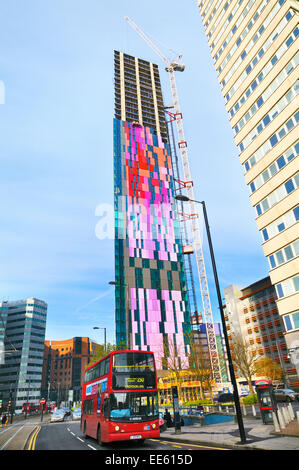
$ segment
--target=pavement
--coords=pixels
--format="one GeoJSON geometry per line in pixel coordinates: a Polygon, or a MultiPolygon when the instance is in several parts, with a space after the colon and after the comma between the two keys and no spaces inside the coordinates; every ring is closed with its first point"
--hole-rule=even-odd
{"type": "Polygon", "coordinates": [[[42,422],[40,414],[33,416],[28,416],[26,420],[23,416],[18,416],[13,418],[13,424],[10,423],[10,417],[8,423],[6,427],[2,426],[0,428],[0,450],[15,450],[19,451],[21,450],[25,450],[26,444],[30,436],[37,427],[38,426],[48,422],[50,419],[50,415],[44,415],[42,422]]]}
{"type": "Polygon", "coordinates": [[[265,425],[260,418],[252,417],[243,417],[243,422],[246,438],[246,443],[241,443],[239,428],[237,423],[233,421],[202,426],[198,422],[190,426],[185,426],[181,427],[181,433],[176,434],[174,428],[169,428],[165,431],[161,433],[161,437],[165,440],[181,442],[192,444],[207,444],[216,448],[223,445],[229,449],[248,450],[299,450],[299,424],[297,420],[292,421],[279,433],[275,431],[274,425],[269,424],[265,425]]]}
{"type": "MultiPolygon", "coordinates": [[[[216,448],[221,446],[229,449],[240,450],[299,450],[299,424],[296,419],[292,421],[279,433],[275,431],[274,425],[269,424],[264,425],[260,417],[243,417],[243,422],[246,438],[246,443],[240,443],[240,436],[238,424],[232,421],[201,426],[200,422],[189,426],[182,426],[180,434],[176,434],[174,428],[169,428],[161,433],[161,439],[168,441],[182,442],[188,444],[203,445],[205,444],[216,448]]],[[[0,428],[0,450],[24,450],[27,442],[36,427],[49,422],[50,416],[46,415],[41,422],[41,416],[28,417],[27,420],[14,420],[13,424],[9,424],[4,428],[0,428]]]]}

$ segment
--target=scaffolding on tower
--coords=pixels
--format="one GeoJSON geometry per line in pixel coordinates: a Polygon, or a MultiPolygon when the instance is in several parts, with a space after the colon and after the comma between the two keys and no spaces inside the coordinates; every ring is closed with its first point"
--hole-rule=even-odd
{"type": "Polygon", "coordinates": [[[183,124],[183,118],[180,107],[178,94],[175,77],[175,71],[184,71],[185,65],[181,63],[181,54],[175,60],[170,61],[135,23],[131,18],[125,17],[126,20],[130,25],[166,64],[166,70],[169,74],[171,92],[173,109],[173,117],[176,124],[177,134],[183,172],[183,183],[189,200],[188,205],[188,213],[186,218],[191,221],[193,237],[193,250],[195,255],[198,273],[207,338],[209,354],[210,358],[213,377],[216,383],[221,383],[222,381],[219,357],[215,332],[208,285],[201,239],[199,220],[195,203],[192,178],[189,163],[187,147],[187,142],[185,138],[183,124]]]}

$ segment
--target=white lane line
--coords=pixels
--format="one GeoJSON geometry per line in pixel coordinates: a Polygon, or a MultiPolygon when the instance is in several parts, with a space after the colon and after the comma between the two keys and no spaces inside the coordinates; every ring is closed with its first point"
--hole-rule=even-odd
{"type": "Polygon", "coordinates": [[[92,446],[88,444],[88,448],[89,446],[92,450],[96,450],[97,449],[92,446]]]}
{"type": "Polygon", "coordinates": [[[74,437],[75,435],[71,430],[70,432],[74,437]]]}
{"type": "Polygon", "coordinates": [[[0,450],[3,450],[16,435],[19,431],[23,429],[24,426],[23,426],[17,430],[12,436],[11,438],[7,440],[3,446],[2,446],[0,450]]]}
{"type": "Polygon", "coordinates": [[[82,442],[84,442],[81,438],[77,436],[77,439],[81,441],[82,442]]]}

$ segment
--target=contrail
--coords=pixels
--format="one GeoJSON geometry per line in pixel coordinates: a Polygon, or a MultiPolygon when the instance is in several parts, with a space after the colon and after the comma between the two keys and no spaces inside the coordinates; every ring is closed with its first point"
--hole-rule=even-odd
{"type": "Polygon", "coordinates": [[[110,288],[109,290],[106,291],[101,293],[101,294],[87,302],[86,304],[76,309],[75,312],[76,313],[83,309],[89,305],[106,296],[110,294],[111,292],[110,288]]]}

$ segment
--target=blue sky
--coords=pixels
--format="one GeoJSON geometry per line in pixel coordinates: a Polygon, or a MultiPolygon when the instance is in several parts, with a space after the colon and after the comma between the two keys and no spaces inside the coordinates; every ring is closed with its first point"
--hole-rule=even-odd
{"type": "MultiPolygon", "coordinates": [[[[134,0],[115,0],[109,3],[98,0],[25,0],[11,0],[1,5],[0,32],[1,53],[0,66],[0,80],[5,84],[5,104],[0,105],[1,211],[0,250],[0,300],[15,300],[32,296],[45,300],[49,304],[46,339],[57,340],[80,336],[89,336],[99,341],[103,338],[103,331],[93,332],[93,326],[106,326],[108,341],[114,341],[114,289],[107,283],[114,278],[113,239],[97,239],[95,231],[99,218],[95,210],[101,204],[113,204],[112,125],[114,106],[113,79],[113,49],[119,50],[159,64],[165,104],[171,104],[168,76],[160,59],[125,21],[124,16],[129,16],[150,36],[167,56],[174,57],[169,49],[183,54],[186,71],[176,75],[188,147],[196,199],[206,200],[220,283],[222,288],[234,283],[246,286],[268,274],[268,267],[261,248],[261,238],[255,223],[255,214],[250,204],[241,166],[211,57],[196,1],[169,0],[145,2],[134,0]]],[[[205,236],[203,240],[214,318],[219,321],[217,304],[205,236]]]]}

